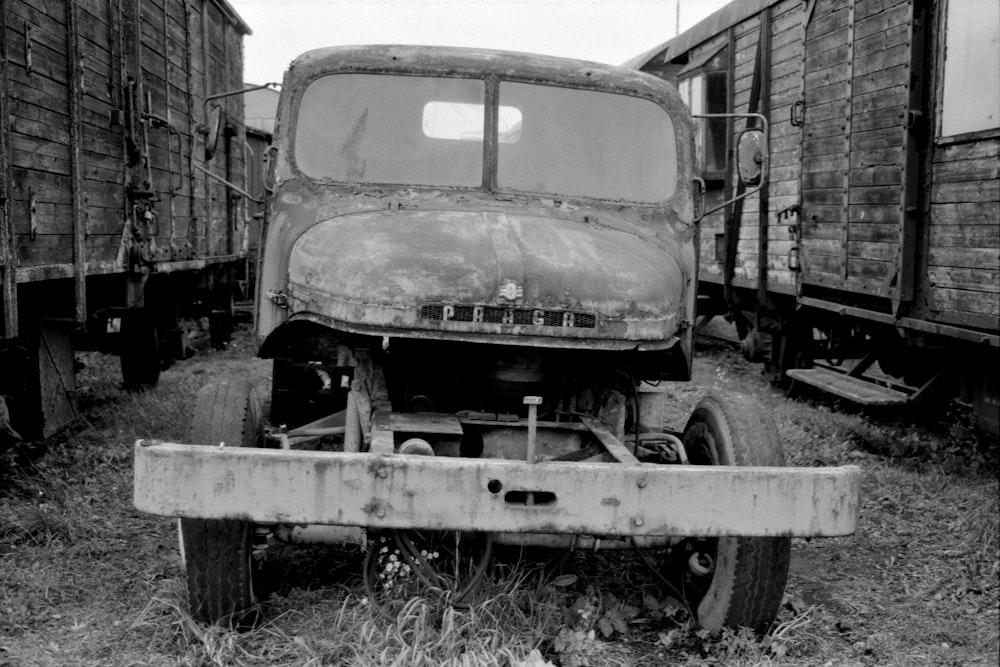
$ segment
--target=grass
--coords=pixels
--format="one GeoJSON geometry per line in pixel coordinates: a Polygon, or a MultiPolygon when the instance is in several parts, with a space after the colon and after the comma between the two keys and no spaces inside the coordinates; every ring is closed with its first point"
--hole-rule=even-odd
{"type": "Polygon", "coordinates": [[[303,665],[509,665],[514,666],[711,665],[996,665],[1000,642],[1000,516],[995,443],[971,433],[963,413],[917,424],[849,410],[813,397],[792,401],[766,383],[759,370],[717,347],[705,347],[696,361],[696,382],[671,386],[669,415],[680,427],[702,391],[710,387],[754,393],[777,418],[790,462],[796,465],[858,464],[865,471],[859,533],[847,538],[793,542],[792,574],[777,625],[763,640],[738,631],[712,637],[691,627],[684,608],[660,588],[634,555],[627,552],[508,554],[500,558],[482,599],[469,609],[456,610],[409,599],[395,624],[375,614],[361,584],[362,555],[356,550],[328,547],[275,548],[267,555],[276,590],[266,602],[266,623],[243,634],[198,624],[189,615],[173,520],[139,514],[131,505],[131,446],[136,438],[184,439],[196,389],[219,376],[265,376],[270,366],[249,356],[250,338],[243,332],[228,351],[202,354],[165,372],[157,389],[135,394],[118,387],[117,359],[86,354],[79,395],[85,417],[55,439],[6,452],[0,469],[0,665],[303,665]]]}

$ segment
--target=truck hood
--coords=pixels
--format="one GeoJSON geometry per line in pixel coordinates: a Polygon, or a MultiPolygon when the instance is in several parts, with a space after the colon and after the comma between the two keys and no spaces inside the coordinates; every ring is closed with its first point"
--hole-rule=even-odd
{"type": "MultiPolygon", "coordinates": [[[[672,252],[652,238],[590,222],[491,211],[403,210],[349,214],[322,221],[306,230],[293,245],[289,263],[289,294],[292,311],[306,311],[344,322],[395,327],[426,327],[461,326],[459,321],[446,322],[455,307],[499,307],[517,311],[535,309],[541,318],[534,323],[542,334],[540,321],[572,326],[571,320],[560,320],[559,312],[579,313],[585,322],[594,317],[594,329],[606,328],[615,321],[650,322],[659,333],[648,332],[638,338],[663,338],[665,326],[682,307],[686,278],[672,252]]],[[[532,325],[521,316],[505,322],[532,325]]],[[[477,324],[476,318],[470,315],[467,322],[477,324]]],[[[625,336],[623,327],[612,328],[625,336]]]]}

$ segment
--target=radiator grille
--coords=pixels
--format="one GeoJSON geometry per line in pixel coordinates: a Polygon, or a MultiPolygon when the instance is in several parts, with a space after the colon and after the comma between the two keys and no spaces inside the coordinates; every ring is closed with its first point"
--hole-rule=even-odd
{"type": "Polygon", "coordinates": [[[591,329],[596,328],[597,319],[594,314],[571,311],[491,306],[436,304],[424,304],[419,311],[421,319],[440,321],[499,324],[507,324],[527,326],[540,326],[566,328],[580,328],[591,329]]]}

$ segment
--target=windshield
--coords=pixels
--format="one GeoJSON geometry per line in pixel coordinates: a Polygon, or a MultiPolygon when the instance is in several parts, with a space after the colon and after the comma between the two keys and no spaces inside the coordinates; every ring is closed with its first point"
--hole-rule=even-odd
{"type": "Polygon", "coordinates": [[[482,80],[359,74],[337,74],[316,80],[306,89],[300,104],[295,135],[295,161],[302,173],[314,178],[356,182],[479,187],[482,182],[485,84],[482,80]]]}
{"type": "MultiPolygon", "coordinates": [[[[334,74],[312,81],[302,96],[295,131],[294,149],[296,166],[308,177],[336,181],[482,188],[485,126],[485,81],[475,79],[364,74],[334,74]]],[[[676,179],[676,145],[669,113],[652,101],[613,93],[502,81],[499,86],[498,121],[496,179],[498,189],[549,195],[656,203],[672,196],[676,179]]]]}
{"type": "Polygon", "coordinates": [[[665,201],[672,194],[676,178],[676,144],[669,115],[662,107],[648,100],[617,94],[511,82],[500,82],[500,104],[518,109],[523,117],[519,142],[499,145],[498,188],[518,191],[645,202],[665,201]]]}

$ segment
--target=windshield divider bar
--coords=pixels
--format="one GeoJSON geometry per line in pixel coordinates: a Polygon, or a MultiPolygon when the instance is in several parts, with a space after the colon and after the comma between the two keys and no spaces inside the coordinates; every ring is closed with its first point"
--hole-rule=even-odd
{"type": "Polygon", "coordinates": [[[485,121],[483,155],[483,187],[488,192],[496,192],[497,188],[498,142],[499,86],[499,78],[494,75],[488,75],[485,82],[485,121]]]}

